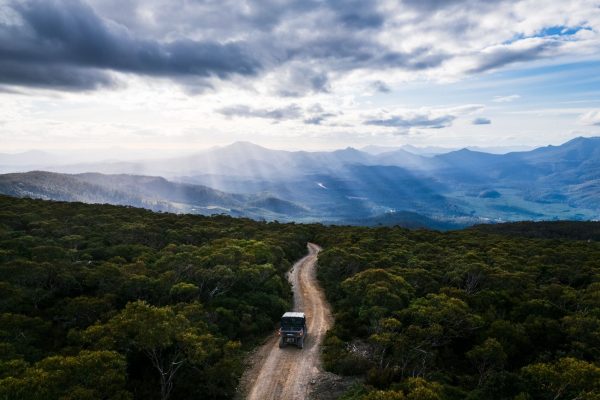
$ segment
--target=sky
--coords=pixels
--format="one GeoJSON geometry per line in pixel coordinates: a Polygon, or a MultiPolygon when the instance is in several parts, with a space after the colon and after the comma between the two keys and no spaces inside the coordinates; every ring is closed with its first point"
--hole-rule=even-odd
{"type": "Polygon", "coordinates": [[[600,1],[570,0],[475,1],[471,0],[173,0],[0,0],[0,153],[30,150],[103,150],[115,148],[150,151],[156,154],[196,150],[239,141],[250,141],[270,148],[316,150],[374,145],[385,146],[417,145],[456,148],[470,146],[538,146],[563,143],[577,136],[600,136],[600,1]]]}

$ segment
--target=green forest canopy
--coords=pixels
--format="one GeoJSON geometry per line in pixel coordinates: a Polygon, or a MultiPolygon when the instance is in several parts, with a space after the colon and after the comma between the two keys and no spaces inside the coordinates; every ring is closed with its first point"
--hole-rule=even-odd
{"type": "Polygon", "coordinates": [[[285,275],[292,261],[305,254],[309,226],[257,222],[246,219],[165,214],[127,207],[50,202],[0,196],[0,399],[146,399],[187,398],[223,399],[232,397],[241,371],[241,355],[274,327],[281,314],[290,308],[291,294],[285,275]]]}
{"type": "Polygon", "coordinates": [[[0,196],[0,399],[225,399],[234,397],[245,353],[271,332],[282,313],[291,307],[291,290],[284,276],[293,261],[305,254],[307,240],[325,247],[319,258],[318,275],[335,312],[336,323],[326,340],[323,356],[326,368],[339,374],[358,376],[363,380],[346,394],[345,399],[600,399],[600,247],[597,223],[535,223],[481,227],[445,233],[397,228],[369,228],[270,223],[220,216],[208,217],[159,213],[128,207],[52,202],[0,196]]]}
{"type": "Polygon", "coordinates": [[[356,386],[344,399],[600,399],[600,242],[586,239],[598,232],[598,223],[558,223],[526,223],[479,227],[456,232],[411,231],[395,228],[332,228],[315,239],[326,248],[319,256],[319,277],[334,308],[336,324],[326,339],[324,358],[327,369],[340,374],[363,376],[366,384],[356,386]]]}

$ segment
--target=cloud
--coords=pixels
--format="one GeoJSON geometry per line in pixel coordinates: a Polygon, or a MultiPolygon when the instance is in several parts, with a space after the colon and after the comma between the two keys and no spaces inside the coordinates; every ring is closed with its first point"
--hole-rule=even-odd
{"type": "Polygon", "coordinates": [[[504,103],[511,102],[520,98],[521,96],[517,94],[513,94],[515,95],[501,96],[495,96],[492,101],[495,102],[500,103],[504,103]]]}
{"type": "Polygon", "coordinates": [[[365,125],[379,126],[384,127],[407,128],[416,128],[439,129],[450,126],[456,117],[452,115],[445,115],[434,117],[427,114],[419,114],[415,115],[409,116],[394,115],[386,118],[372,119],[364,121],[365,125]]]}
{"type": "Polygon", "coordinates": [[[579,122],[584,125],[595,126],[600,126],[600,110],[592,110],[581,115],[579,119],[579,122]]]}
{"type": "Polygon", "coordinates": [[[403,4],[417,9],[422,11],[426,11],[430,12],[444,8],[451,7],[463,3],[468,3],[468,0],[403,0],[403,4]]]}
{"type": "Polygon", "coordinates": [[[0,77],[0,84],[47,87],[60,89],[85,90],[112,85],[116,82],[110,71],[169,78],[191,87],[190,93],[208,87],[210,83],[196,82],[212,78],[228,79],[233,75],[252,77],[284,67],[284,74],[275,93],[281,96],[296,97],[312,93],[324,93],[330,90],[329,73],[366,69],[400,68],[410,70],[422,70],[439,66],[446,57],[431,46],[420,46],[408,51],[398,51],[377,40],[376,32],[384,27],[385,16],[379,9],[379,2],[367,3],[358,0],[323,3],[315,1],[291,1],[284,6],[272,0],[249,0],[243,13],[237,2],[195,3],[182,2],[185,12],[174,13],[173,9],[180,9],[172,3],[156,0],[123,7],[113,1],[92,3],[111,18],[106,18],[82,0],[8,0],[8,8],[18,16],[19,24],[0,24],[0,60],[4,73],[0,77]],[[169,30],[151,29],[155,25],[165,26],[169,30]]]}
{"type": "Polygon", "coordinates": [[[330,2],[330,7],[340,11],[337,19],[347,28],[355,30],[374,29],[382,27],[385,21],[385,16],[371,4],[362,0],[335,0],[330,2]]]}
{"type": "Polygon", "coordinates": [[[107,73],[101,70],[80,68],[67,65],[49,65],[28,63],[6,60],[0,62],[0,84],[4,83],[15,86],[28,86],[66,90],[76,90],[80,91],[93,90],[102,87],[110,87],[116,85],[116,81],[107,73]]]}
{"type": "MultiPolygon", "coordinates": [[[[569,55],[596,56],[599,46],[600,11],[591,4],[567,0],[560,3],[538,0],[483,2],[472,0],[404,0],[400,2],[349,0],[246,0],[197,1],[177,0],[2,0],[0,10],[0,85],[33,86],[63,90],[89,90],[116,85],[123,74],[172,79],[185,87],[188,93],[203,92],[207,87],[218,91],[225,79],[243,88],[282,97],[298,97],[335,92],[337,82],[354,75],[367,82],[376,81],[383,71],[391,77],[385,81],[394,86],[399,80],[454,80],[516,64],[569,55]],[[544,8],[543,16],[534,11],[544,8]]],[[[388,84],[383,82],[375,89],[385,94],[389,89],[388,84]]]]}
{"type": "Polygon", "coordinates": [[[276,94],[285,97],[300,97],[308,94],[321,93],[327,93],[330,89],[329,80],[327,74],[321,71],[307,67],[297,65],[293,65],[277,75],[276,94]]]}
{"type": "Polygon", "coordinates": [[[266,119],[270,119],[275,121],[279,121],[295,119],[302,117],[302,110],[297,104],[292,104],[285,107],[277,108],[253,108],[246,105],[236,105],[223,108],[216,111],[227,117],[259,118],[266,119]]]}
{"type": "Polygon", "coordinates": [[[245,43],[238,41],[223,43],[207,40],[195,40],[184,38],[168,41],[153,40],[137,37],[123,26],[100,18],[88,4],[75,0],[60,1],[56,0],[9,2],[20,19],[19,24],[0,24],[0,84],[51,87],[66,89],[91,89],[101,86],[112,85],[114,81],[107,72],[113,71],[172,78],[189,77],[207,78],[215,76],[223,79],[233,74],[254,75],[262,68],[261,64],[247,49],[245,43]]]}
{"type": "Polygon", "coordinates": [[[291,104],[283,107],[265,108],[256,108],[246,105],[235,105],[222,108],[216,111],[229,118],[252,118],[269,119],[275,122],[290,120],[298,120],[302,119],[303,123],[309,125],[321,125],[324,121],[337,115],[333,113],[325,111],[319,103],[316,103],[306,109],[302,108],[296,104],[291,104]]]}
{"type": "Polygon", "coordinates": [[[440,129],[450,127],[456,119],[461,116],[471,115],[486,108],[480,104],[465,104],[446,108],[438,108],[402,109],[392,112],[385,110],[380,111],[379,113],[363,121],[363,125],[377,126],[391,128],[399,128],[412,131],[419,129],[440,129]]]}
{"type": "Polygon", "coordinates": [[[529,38],[506,44],[490,46],[479,52],[477,58],[477,65],[467,70],[470,73],[479,73],[497,69],[514,63],[530,61],[548,57],[555,55],[557,51],[564,43],[561,39],[549,38],[529,38]]]}
{"type": "Polygon", "coordinates": [[[448,56],[429,45],[417,47],[406,51],[402,51],[390,48],[387,44],[382,43],[372,35],[363,35],[358,31],[334,29],[329,30],[319,26],[315,35],[310,35],[303,40],[295,40],[283,43],[285,55],[284,61],[290,62],[305,63],[312,65],[319,63],[325,65],[329,70],[343,72],[357,70],[375,70],[398,69],[413,71],[424,70],[440,66],[448,56]]]}
{"type": "Polygon", "coordinates": [[[475,118],[472,122],[473,125],[487,125],[491,124],[491,120],[487,118],[483,117],[477,117],[479,118],[475,118]]]}
{"type": "Polygon", "coordinates": [[[376,80],[378,81],[375,81],[371,84],[372,88],[376,91],[380,93],[389,93],[392,91],[390,87],[384,82],[380,80],[376,80]]]}
{"type": "Polygon", "coordinates": [[[308,118],[305,118],[303,122],[306,124],[313,125],[319,125],[324,121],[332,117],[336,116],[336,114],[332,113],[319,113],[321,114],[314,115],[308,118]]]}
{"type": "Polygon", "coordinates": [[[468,115],[485,109],[485,106],[481,104],[466,104],[445,109],[437,110],[439,112],[446,112],[452,115],[468,115]]]}

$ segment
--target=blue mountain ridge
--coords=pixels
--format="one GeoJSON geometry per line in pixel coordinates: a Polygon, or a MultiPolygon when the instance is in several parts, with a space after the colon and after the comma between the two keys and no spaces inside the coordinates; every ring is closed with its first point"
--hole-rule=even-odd
{"type": "MultiPolygon", "coordinates": [[[[578,137],[559,146],[547,146],[528,151],[494,154],[465,149],[429,156],[423,156],[399,149],[372,154],[352,148],[318,152],[271,150],[246,141],[197,153],[186,157],[128,162],[78,164],[47,167],[62,176],[35,176],[24,174],[0,175],[0,194],[96,202],[111,202],[102,190],[81,189],[81,184],[95,185],[119,194],[121,203],[139,206],[151,204],[167,204],[166,209],[178,212],[222,212],[259,218],[301,221],[323,221],[335,223],[387,224],[428,225],[436,228],[462,226],[481,222],[560,219],[595,220],[600,216],[600,138],[578,137]],[[81,174],[91,171],[96,174],[81,174]]],[[[0,154],[0,165],[7,165],[0,154]]]]}

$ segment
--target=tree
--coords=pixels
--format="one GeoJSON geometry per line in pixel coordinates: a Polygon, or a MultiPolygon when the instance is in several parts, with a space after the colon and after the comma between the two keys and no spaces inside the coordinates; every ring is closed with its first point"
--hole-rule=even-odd
{"type": "Polygon", "coordinates": [[[6,345],[3,352],[0,352],[0,360],[6,357],[10,358],[18,355],[28,360],[39,359],[41,354],[40,348],[43,347],[43,343],[47,340],[47,333],[51,327],[50,323],[38,317],[30,317],[19,314],[4,313],[0,315],[0,343],[4,342],[6,345]]]}
{"type": "Polygon", "coordinates": [[[76,400],[128,400],[132,398],[131,394],[125,390],[126,374],[126,363],[124,357],[116,352],[110,351],[83,351],[74,356],[53,356],[43,359],[25,370],[22,375],[5,378],[0,380],[0,399],[23,400],[53,399],[76,400]]]}
{"type": "Polygon", "coordinates": [[[361,400],[442,400],[442,386],[435,382],[431,382],[421,378],[408,378],[399,385],[403,390],[373,391],[362,397],[361,400]]]}
{"type": "Polygon", "coordinates": [[[200,289],[195,285],[190,283],[184,282],[179,282],[171,287],[170,292],[171,297],[177,300],[183,300],[183,301],[192,299],[196,297],[200,289]]]}
{"type": "Polygon", "coordinates": [[[407,305],[413,291],[411,286],[401,277],[382,269],[367,269],[347,279],[341,284],[342,288],[347,295],[350,301],[358,307],[358,314],[361,319],[367,321],[375,321],[389,314],[394,311],[402,309],[407,305]]]}
{"type": "Polygon", "coordinates": [[[397,320],[393,318],[388,318],[380,321],[378,325],[376,333],[375,333],[369,337],[369,342],[373,344],[375,348],[373,355],[378,356],[378,360],[377,361],[379,369],[384,368],[384,361],[388,352],[397,341],[398,333],[401,327],[401,323],[397,320]]]}
{"type": "Polygon", "coordinates": [[[368,394],[364,396],[361,400],[405,400],[406,398],[403,392],[399,391],[373,391],[368,394]]]}
{"type": "Polygon", "coordinates": [[[598,400],[600,391],[600,367],[585,361],[570,357],[565,357],[551,363],[539,363],[526,366],[522,370],[522,374],[527,382],[529,383],[536,398],[552,400],[567,399],[591,399],[598,400]]]}
{"type": "Polygon", "coordinates": [[[502,346],[495,338],[488,338],[480,345],[475,346],[470,351],[466,353],[467,358],[474,364],[479,374],[478,386],[482,385],[492,371],[502,368],[507,358],[502,346]]]}
{"type": "Polygon", "coordinates": [[[103,297],[98,297],[82,296],[71,298],[67,298],[58,302],[52,310],[55,316],[55,321],[60,321],[65,328],[69,328],[73,327],[84,328],[92,324],[98,320],[104,315],[109,313],[113,308],[113,296],[108,295],[103,297]]]}
{"type": "Polygon", "coordinates": [[[482,325],[482,319],[477,315],[472,313],[468,305],[462,300],[442,294],[429,294],[424,298],[420,298],[413,301],[407,309],[402,311],[402,315],[406,318],[408,326],[412,325],[421,328],[426,334],[426,339],[432,347],[438,347],[449,343],[455,339],[467,336],[482,325]]]}
{"type": "Polygon", "coordinates": [[[183,313],[175,313],[171,307],[156,307],[149,305],[142,301],[138,301],[128,304],[119,314],[103,325],[95,325],[87,329],[84,335],[89,342],[99,341],[98,346],[115,347],[127,352],[140,351],[146,355],[159,376],[162,400],[168,399],[172,391],[176,374],[185,363],[200,365],[210,354],[211,350],[214,346],[214,339],[212,335],[192,325],[183,313]]]}
{"type": "Polygon", "coordinates": [[[600,318],[582,313],[578,313],[566,317],[562,319],[563,326],[571,342],[571,346],[573,353],[582,358],[588,358],[598,360],[600,359],[600,318]]]}
{"type": "Polygon", "coordinates": [[[442,387],[439,383],[428,381],[423,378],[416,377],[414,378],[408,378],[402,385],[404,388],[407,400],[442,400],[442,387]]]}

